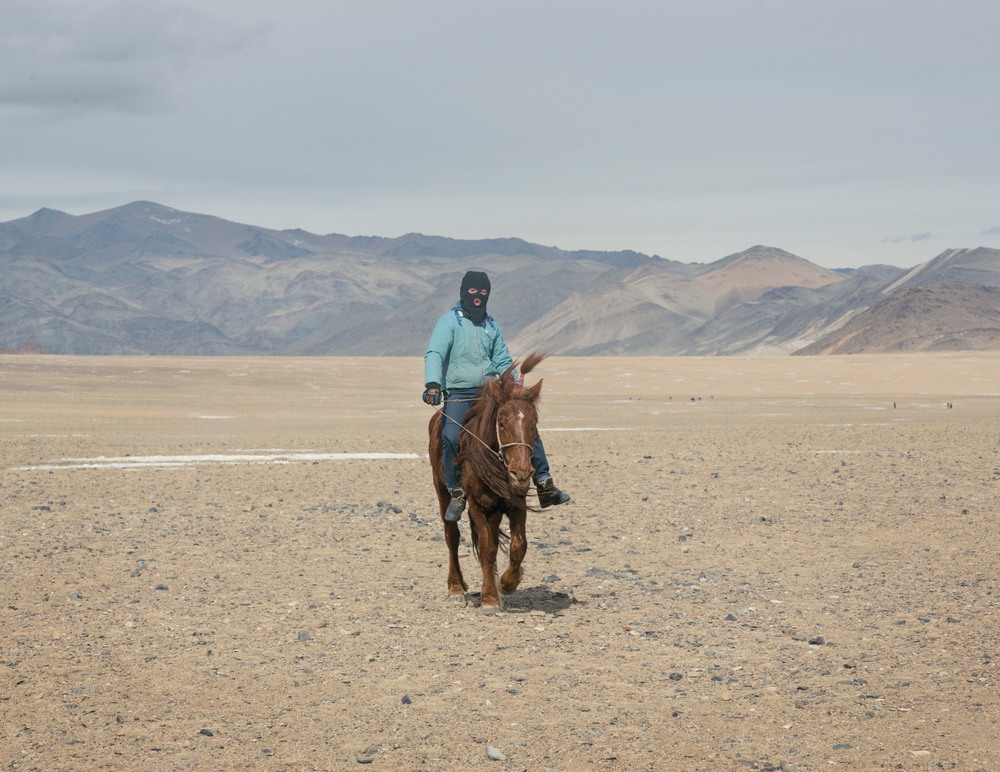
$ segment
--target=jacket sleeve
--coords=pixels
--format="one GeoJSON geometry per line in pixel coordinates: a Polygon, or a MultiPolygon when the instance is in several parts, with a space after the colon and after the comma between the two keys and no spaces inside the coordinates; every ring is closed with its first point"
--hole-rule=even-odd
{"type": "Polygon", "coordinates": [[[439,318],[432,332],[428,347],[424,357],[425,365],[425,374],[424,383],[437,383],[445,387],[445,365],[451,349],[453,338],[453,327],[449,313],[439,318]]]}
{"type": "Polygon", "coordinates": [[[513,364],[513,360],[506,343],[501,328],[496,326],[497,334],[494,342],[492,359],[493,363],[496,368],[498,373],[502,373],[513,364]]]}

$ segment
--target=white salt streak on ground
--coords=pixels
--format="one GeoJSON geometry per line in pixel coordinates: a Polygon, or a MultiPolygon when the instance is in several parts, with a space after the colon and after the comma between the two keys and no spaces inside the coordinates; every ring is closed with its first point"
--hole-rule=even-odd
{"type": "Polygon", "coordinates": [[[147,467],[176,467],[208,464],[269,463],[284,464],[301,462],[354,460],[418,459],[426,456],[412,453],[277,453],[264,455],[258,454],[220,454],[177,456],[138,456],[116,457],[76,458],[60,459],[50,464],[33,466],[17,467],[14,471],[41,470],[112,468],[121,469],[147,467]]]}

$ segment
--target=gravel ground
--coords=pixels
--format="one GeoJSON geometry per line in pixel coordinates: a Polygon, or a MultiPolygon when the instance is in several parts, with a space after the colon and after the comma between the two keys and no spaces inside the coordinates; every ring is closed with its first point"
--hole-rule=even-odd
{"type": "MultiPolygon", "coordinates": [[[[548,359],[536,373],[544,379],[541,425],[557,482],[575,501],[529,516],[525,580],[496,617],[479,614],[475,592],[466,605],[445,599],[446,552],[426,460],[428,408],[420,403],[419,359],[285,359],[0,357],[0,614],[0,768],[11,770],[171,769],[620,770],[1000,769],[997,678],[1000,355],[924,354],[891,357],[548,359]]],[[[462,549],[466,577],[474,584],[478,571],[467,542],[462,549]]]]}

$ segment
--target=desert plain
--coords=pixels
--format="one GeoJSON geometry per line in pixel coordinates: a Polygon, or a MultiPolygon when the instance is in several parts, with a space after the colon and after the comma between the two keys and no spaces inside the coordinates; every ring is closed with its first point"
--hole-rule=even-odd
{"type": "Polygon", "coordinates": [[[544,379],[540,425],[557,483],[574,502],[529,514],[524,582],[495,617],[477,610],[477,570],[464,521],[463,568],[471,586],[467,604],[446,600],[446,553],[426,456],[429,407],[421,403],[420,358],[225,358],[1,356],[0,371],[0,768],[7,770],[646,770],[1000,770],[1000,695],[997,682],[1000,467],[1000,355],[995,352],[831,357],[697,358],[548,358],[534,375],[544,379]]]}

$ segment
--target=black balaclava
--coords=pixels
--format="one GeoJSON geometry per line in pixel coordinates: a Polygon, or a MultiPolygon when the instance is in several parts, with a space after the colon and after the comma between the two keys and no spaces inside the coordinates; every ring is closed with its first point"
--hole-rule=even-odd
{"type": "Polygon", "coordinates": [[[477,271],[468,271],[462,279],[460,304],[467,317],[471,319],[474,324],[481,324],[486,319],[487,313],[486,309],[491,287],[490,281],[486,273],[477,271]],[[470,293],[469,289],[475,289],[477,293],[470,293]],[[484,289],[486,294],[482,294],[484,289]]]}

